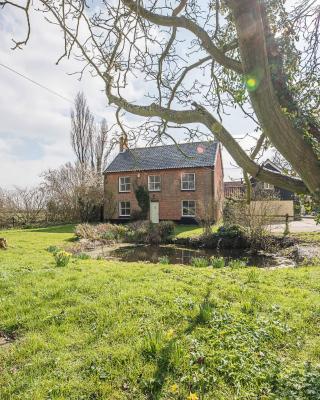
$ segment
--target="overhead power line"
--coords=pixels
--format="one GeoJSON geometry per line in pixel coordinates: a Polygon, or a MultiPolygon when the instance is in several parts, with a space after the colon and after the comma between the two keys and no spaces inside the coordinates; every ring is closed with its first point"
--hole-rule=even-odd
{"type": "Polygon", "coordinates": [[[0,62],[0,66],[12,72],[26,80],[32,83],[45,90],[54,95],[59,97],[64,100],[72,104],[73,104],[73,101],[55,91],[40,83],[30,78],[23,74],[8,66],[1,63],[0,62]]]}

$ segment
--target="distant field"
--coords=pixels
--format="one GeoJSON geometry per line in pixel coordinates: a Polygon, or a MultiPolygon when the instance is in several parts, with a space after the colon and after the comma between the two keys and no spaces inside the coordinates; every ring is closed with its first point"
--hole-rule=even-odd
{"type": "Polygon", "coordinates": [[[78,400],[163,399],[167,400],[278,399],[320,399],[320,370],[316,367],[320,362],[320,267],[272,270],[261,270],[254,268],[216,270],[209,268],[84,260],[74,260],[65,268],[55,268],[53,256],[45,250],[49,245],[66,246],[73,238],[73,225],[46,229],[0,232],[9,241],[9,250],[0,252],[0,340],[5,335],[14,341],[0,346],[0,400],[7,400],[78,400]]]}

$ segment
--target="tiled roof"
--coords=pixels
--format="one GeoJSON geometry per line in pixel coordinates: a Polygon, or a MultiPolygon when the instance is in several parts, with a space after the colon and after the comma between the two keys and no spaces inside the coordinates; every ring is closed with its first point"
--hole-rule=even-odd
{"type": "Polygon", "coordinates": [[[179,147],[175,145],[168,145],[142,148],[130,149],[118,154],[105,170],[106,173],[111,172],[122,172],[133,171],[170,169],[183,168],[208,167],[213,167],[215,163],[216,153],[218,146],[218,142],[214,141],[209,142],[200,142],[179,144],[179,147]]]}
{"type": "Polygon", "coordinates": [[[227,187],[240,187],[244,186],[244,183],[241,181],[231,181],[227,182],[224,182],[224,186],[227,187]]]}

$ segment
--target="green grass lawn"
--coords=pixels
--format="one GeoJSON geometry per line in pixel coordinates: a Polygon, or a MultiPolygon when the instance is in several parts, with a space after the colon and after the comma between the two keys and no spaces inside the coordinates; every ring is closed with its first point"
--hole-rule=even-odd
{"type": "Polygon", "coordinates": [[[178,266],[84,260],[74,260],[65,268],[56,268],[52,255],[45,250],[50,245],[65,246],[72,240],[72,226],[57,228],[1,232],[8,240],[10,249],[0,252],[0,332],[16,338],[11,344],[0,346],[0,399],[46,400],[149,399],[181,400],[246,399],[320,399],[320,335],[320,267],[294,269],[262,270],[254,268],[232,270],[178,266]]]}
{"type": "MultiPolygon", "coordinates": [[[[175,237],[180,238],[184,238],[200,236],[203,232],[203,228],[198,226],[199,225],[176,225],[175,228],[175,237]]],[[[213,225],[212,228],[212,232],[216,232],[219,226],[220,225],[213,225]]]]}

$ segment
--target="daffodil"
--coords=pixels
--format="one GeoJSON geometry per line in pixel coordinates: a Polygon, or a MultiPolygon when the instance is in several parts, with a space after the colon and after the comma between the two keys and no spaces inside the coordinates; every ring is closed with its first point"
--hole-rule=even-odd
{"type": "Polygon", "coordinates": [[[177,384],[173,384],[172,386],[171,384],[170,391],[170,392],[174,394],[178,392],[179,390],[179,386],[177,384]]]}
{"type": "Polygon", "coordinates": [[[190,391],[189,397],[188,395],[187,400],[199,400],[199,398],[196,393],[191,393],[190,391]]]}
{"type": "Polygon", "coordinates": [[[166,339],[170,340],[174,335],[174,331],[173,329],[169,329],[166,333],[165,338],[166,336],[166,339]]]}

